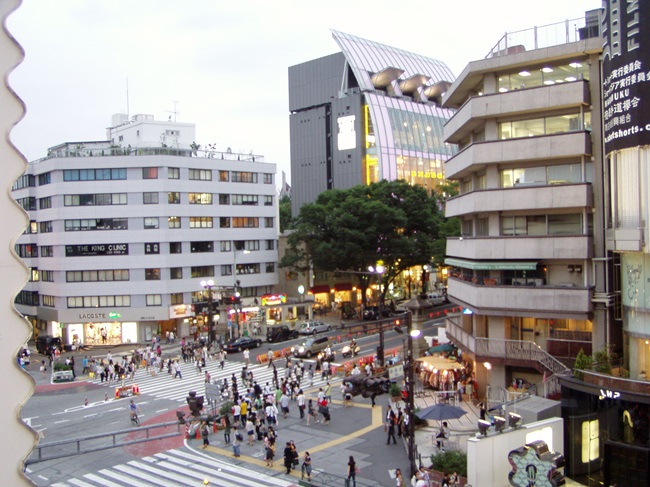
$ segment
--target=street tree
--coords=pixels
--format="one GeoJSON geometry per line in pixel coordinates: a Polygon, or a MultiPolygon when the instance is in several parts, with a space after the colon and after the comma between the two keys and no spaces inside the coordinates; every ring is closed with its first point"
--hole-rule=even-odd
{"type": "Polygon", "coordinates": [[[381,303],[390,283],[403,271],[416,265],[428,264],[432,257],[438,233],[440,207],[437,200],[428,194],[425,188],[411,185],[402,180],[388,182],[384,181],[342,190],[329,190],[320,194],[314,203],[304,205],[295,220],[292,232],[288,238],[288,250],[279,265],[301,272],[307,271],[311,268],[328,272],[350,273],[356,277],[365,304],[366,289],[377,278],[382,284],[381,303]],[[369,267],[375,268],[379,263],[383,266],[383,273],[369,272],[369,267]]]}

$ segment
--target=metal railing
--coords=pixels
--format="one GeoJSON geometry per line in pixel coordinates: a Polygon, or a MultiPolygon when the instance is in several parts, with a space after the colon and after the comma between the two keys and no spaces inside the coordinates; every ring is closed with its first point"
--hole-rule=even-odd
{"type": "Polygon", "coordinates": [[[52,460],[119,447],[178,436],[181,432],[181,426],[185,427],[185,422],[181,423],[177,420],[153,425],[142,426],[135,428],[129,428],[106,433],[102,433],[76,438],[62,440],[45,443],[39,443],[36,447],[31,457],[24,461],[25,466],[35,463],[52,460]],[[165,428],[173,425],[177,426],[177,431],[173,433],[169,433],[155,436],[150,436],[150,430],[154,429],[165,428]],[[144,432],[146,437],[127,441],[118,441],[118,437],[139,432],[144,432]],[[83,444],[94,441],[106,439],[111,437],[111,443],[92,446],[82,448],[83,444]],[[54,449],[57,452],[48,455],[44,455],[44,450],[54,449]],[[68,446],[73,446],[73,448],[65,448],[68,446]]]}
{"type": "Polygon", "coordinates": [[[593,37],[593,33],[589,30],[592,26],[587,24],[587,19],[583,17],[575,19],[567,20],[562,22],[533,27],[528,29],[506,33],[488,53],[486,58],[503,56],[525,51],[560,45],[578,41],[588,37],[593,37]]]}

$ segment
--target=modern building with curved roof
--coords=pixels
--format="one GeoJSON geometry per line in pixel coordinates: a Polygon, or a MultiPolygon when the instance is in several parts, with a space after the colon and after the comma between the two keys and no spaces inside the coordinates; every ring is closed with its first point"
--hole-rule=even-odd
{"type": "Polygon", "coordinates": [[[444,177],[444,163],[453,153],[453,147],[444,143],[443,126],[454,112],[440,107],[441,98],[454,77],[449,68],[440,61],[337,31],[331,32],[342,52],[289,67],[289,86],[292,186],[292,208],[294,216],[305,203],[313,202],[320,193],[329,189],[344,189],[361,184],[369,184],[376,181],[401,179],[433,189],[444,177]]]}

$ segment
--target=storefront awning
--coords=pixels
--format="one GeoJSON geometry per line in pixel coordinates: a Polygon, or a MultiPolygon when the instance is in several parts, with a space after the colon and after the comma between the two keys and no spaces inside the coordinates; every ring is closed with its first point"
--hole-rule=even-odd
{"type": "Polygon", "coordinates": [[[336,292],[345,291],[351,291],[353,286],[352,287],[352,283],[338,283],[334,285],[336,292]]]}
{"type": "Polygon", "coordinates": [[[313,294],[325,293],[329,293],[330,292],[330,288],[328,284],[323,284],[325,285],[318,285],[311,288],[310,288],[309,292],[313,294]]]}
{"type": "Polygon", "coordinates": [[[445,264],[452,266],[475,270],[536,270],[538,262],[536,261],[471,261],[462,259],[450,258],[445,258],[445,264]]]}

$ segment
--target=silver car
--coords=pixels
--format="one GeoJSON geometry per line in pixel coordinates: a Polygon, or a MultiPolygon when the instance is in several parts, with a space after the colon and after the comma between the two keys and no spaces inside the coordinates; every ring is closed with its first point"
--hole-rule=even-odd
{"type": "Polygon", "coordinates": [[[322,332],[331,331],[332,327],[329,325],[320,321],[310,320],[311,321],[306,321],[301,324],[299,330],[299,334],[304,335],[314,335],[317,333],[322,332]]]}

